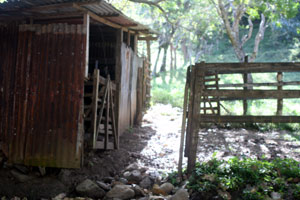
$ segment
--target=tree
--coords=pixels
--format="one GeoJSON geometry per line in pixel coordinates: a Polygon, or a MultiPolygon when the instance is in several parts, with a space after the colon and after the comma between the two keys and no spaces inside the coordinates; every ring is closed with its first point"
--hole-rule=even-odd
{"type": "Polygon", "coordinates": [[[226,32],[233,47],[237,57],[240,62],[244,62],[244,60],[246,53],[243,48],[246,42],[252,37],[253,29],[253,24],[252,20],[260,18],[260,22],[259,29],[256,35],[254,47],[250,57],[248,61],[252,62],[256,59],[259,49],[259,43],[263,40],[265,31],[267,27],[269,22],[278,20],[282,17],[289,18],[293,17],[297,14],[299,5],[298,1],[292,0],[217,0],[217,2],[214,0],[210,0],[215,7],[219,15],[223,22],[226,32]],[[241,21],[244,17],[248,17],[248,34],[241,37],[240,35],[241,21]]]}

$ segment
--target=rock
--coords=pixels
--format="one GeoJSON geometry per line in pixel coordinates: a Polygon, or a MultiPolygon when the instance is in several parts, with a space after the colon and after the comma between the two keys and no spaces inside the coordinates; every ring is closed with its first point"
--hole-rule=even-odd
{"type": "Polygon", "coordinates": [[[106,177],[102,179],[104,183],[112,183],[114,180],[114,178],[112,177],[106,177]]]}
{"type": "Polygon", "coordinates": [[[126,184],[124,185],[128,184],[128,180],[124,178],[120,178],[119,181],[124,184],[126,184]]]}
{"type": "Polygon", "coordinates": [[[147,189],[150,189],[151,188],[153,183],[151,179],[147,176],[145,178],[144,177],[140,183],[139,182],[140,187],[147,189]]]}
{"type": "Polygon", "coordinates": [[[66,185],[70,185],[70,183],[71,171],[67,169],[61,169],[60,173],[58,174],[58,178],[62,183],[66,185]]]}
{"type": "Polygon", "coordinates": [[[281,200],[282,198],[281,199],[281,194],[276,192],[272,192],[271,194],[271,198],[274,200],[281,200]]]}
{"type": "Polygon", "coordinates": [[[18,182],[23,182],[21,183],[26,182],[27,182],[36,178],[36,177],[31,175],[27,175],[23,174],[16,170],[12,170],[10,171],[13,176],[18,182]]]}
{"type": "Polygon", "coordinates": [[[142,177],[142,175],[140,171],[138,170],[134,170],[130,172],[127,171],[123,174],[124,178],[128,180],[128,182],[133,183],[137,183],[141,181],[142,177]]]}
{"type": "Polygon", "coordinates": [[[143,198],[139,198],[138,200],[149,200],[149,197],[141,197],[143,198]]]}
{"type": "Polygon", "coordinates": [[[189,200],[189,194],[186,190],[182,189],[180,189],[174,194],[176,195],[174,195],[169,199],[172,200],[189,200]]]}
{"type": "Polygon", "coordinates": [[[80,195],[85,197],[96,198],[103,198],[101,197],[105,196],[105,191],[102,189],[95,183],[89,179],[86,179],[86,180],[80,183],[76,188],[76,192],[80,195]]]}
{"type": "Polygon", "coordinates": [[[65,198],[66,196],[66,194],[64,193],[62,193],[58,195],[53,198],[52,200],[61,200],[65,198]]]}
{"type": "Polygon", "coordinates": [[[166,200],[167,198],[160,196],[151,196],[150,195],[149,200],[166,200]]]}
{"type": "Polygon", "coordinates": [[[132,188],[134,191],[136,196],[141,197],[147,196],[146,195],[146,194],[142,188],[138,185],[135,185],[135,183],[132,187],[132,188]]]}
{"type": "Polygon", "coordinates": [[[138,182],[142,180],[142,176],[140,171],[138,170],[133,170],[131,173],[130,179],[133,181],[138,182]]]}
{"type": "Polygon", "coordinates": [[[128,171],[138,170],[139,169],[139,165],[137,163],[133,163],[131,164],[128,166],[127,166],[125,170],[128,171]]]}
{"type": "Polygon", "coordinates": [[[95,182],[97,183],[99,187],[107,191],[108,191],[112,188],[110,186],[103,182],[99,181],[95,182]]]}
{"type": "Polygon", "coordinates": [[[130,189],[130,186],[126,185],[115,185],[106,195],[106,197],[111,198],[118,198],[123,200],[128,199],[134,198],[135,194],[134,190],[130,189]]]}
{"type": "Polygon", "coordinates": [[[174,187],[171,183],[165,182],[167,183],[162,184],[159,188],[165,192],[166,194],[170,194],[171,192],[174,188],[174,187]]]}
{"type": "Polygon", "coordinates": [[[152,189],[152,193],[155,195],[161,195],[166,196],[167,194],[164,190],[160,189],[160,187],[156,184],[154,184],[152,189]]]}

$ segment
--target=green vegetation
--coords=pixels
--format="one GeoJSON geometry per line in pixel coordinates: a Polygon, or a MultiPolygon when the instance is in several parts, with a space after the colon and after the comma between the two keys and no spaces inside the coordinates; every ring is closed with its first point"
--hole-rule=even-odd
{"type": "MultiPolygon", "coordinates": [[[[252,159],[243,159],[233,158],[227,161],[219,161],[215,159],[205,163],[197,163],[196,168],[191,176],[189,177],[188,188],[199,195],[205,197],[204,199],[209,199],[217,195],[225,199],[239,199],[252,200],[269,199],[275,193],[279,194],[284,199],[300,199],[300,169],[299,167],[300,163],[291,159],[276,159],[271,161],[252,159]]],[[[173,176],[170,176],[171,180],[175,180],[173,176]]]]}

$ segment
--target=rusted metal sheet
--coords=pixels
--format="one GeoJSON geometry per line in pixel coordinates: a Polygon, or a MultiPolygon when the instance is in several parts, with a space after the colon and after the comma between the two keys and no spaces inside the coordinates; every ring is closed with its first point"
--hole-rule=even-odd
{"type": "MultiPolygon", "coordinates": [[[[14,74],[13,85],[13,100],[8,103],[12,110],[6,121],[1,120],[1,127],[11,127],[4,129],[8,133],[3,142],[8,151],[8,157],[10,162],[36,166],[58,167],[69,168],[80,168],[82,152],[82,113],[83,89],[84,81],[86,29],[81,25],[53,24],[44,26],[36,25],[21,25],[19,29],[16,64],[11,66],[14,74]]],[[[5,94],[11,92],[6,89],[3,93],[5,94]]],[[[5,88],[7,88],[7,82],[3,82],[5,88]]],[[[3,102],[3,94],[0,101],[3,102]]]]}
{"type": "Polygon", "coordinates": [[[15,25],[11,25],[7,26],[0,26],[0,69],[0,140],[2,149],[7,156],[9,150],[9,146],[5,145],[4,141],[9,141],[9,134],[14,132],[12,125],[12,120],[11,120],[13,113],[13,103],[12,105],[14,95],[13,91],[15,86],[14,81],[15,71],[14,69],[16,62],[18,34],[18,27],[15,25]]]}

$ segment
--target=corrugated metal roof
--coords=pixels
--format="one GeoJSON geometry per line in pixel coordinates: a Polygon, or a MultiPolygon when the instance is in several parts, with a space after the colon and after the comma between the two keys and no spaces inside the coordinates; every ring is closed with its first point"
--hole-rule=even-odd
{"type": "Polygon", "coordinates": [[[139,23],[128,17],[119,10],[110,4],[102,0],[45,0],[41,1],[33,0],[9,0],[1,4],[0,5],[0,17],[27,17],[43,15],[63,14],[65,15],[76,12],[80,13],[79,10],[72,6],[72,3],[76,3],[83,8],[88,10],[99,16],[104,18],[116,24],[138,31],[148,31],[151,33],[157,33],[148,27],[139,23]],[[43,8],[43,7],[46,9],[39,9],[38,7],[43,8]],[[54,6],[52,7],[45,7],[43,6],[54,6]]]}

